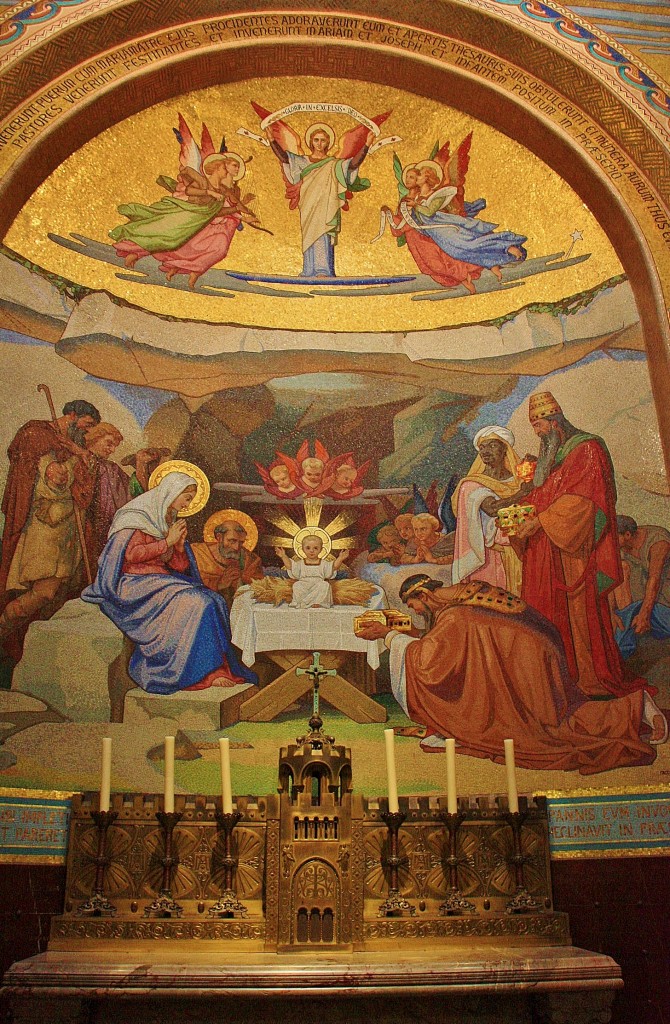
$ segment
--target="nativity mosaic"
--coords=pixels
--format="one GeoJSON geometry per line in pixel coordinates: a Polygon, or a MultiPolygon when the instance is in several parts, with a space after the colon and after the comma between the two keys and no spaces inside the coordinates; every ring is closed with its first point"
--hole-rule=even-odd
{"type": "Polygon", "coordinates": [[[145,111],[83,147],[31,197],[7,236],[1,260],[11,274],[23,329],[0,334],[6,365],[0,595],[0,781],[8,787],[93,788],[101,736],[115,736],[114,789],[161,789],[163,736],[177,732],[177,787],[206,793],[223,729],[235,748],[238,792],[271,791],[276,747],[304,718],[315,651],[322,662],[322,714],[363,765],[366,793],[383,792],[383,724],[394,729],[406,792],[439,793],[446,739],[455,738],[460,777],[471,793],[499,788],[506,738],[513,738],[521,784],[527,792],[650,785],[667,773],[670,643],[670,536],[665,476],[637,309],[613,249],[589,210],[558,176],[515,142],[461,114],[388,88],[296,79],[237,84],[224,99],[209,89],[145,111]],[[125,160],[123,173],[109,170],[110,146],[125,160]]]}

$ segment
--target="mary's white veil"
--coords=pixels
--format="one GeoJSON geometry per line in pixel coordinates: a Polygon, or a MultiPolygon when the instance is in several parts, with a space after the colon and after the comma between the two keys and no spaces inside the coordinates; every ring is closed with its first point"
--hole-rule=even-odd
{"type": "Polygon", "coordinates": [[[139,530],[155,538],[164,538],[168,531],[167,513],[171,504],[185,489],[196,485],[194,478],[187,474],[175,471],[167,474],[157,486],[133,499],[116,512],[107,537],[127,529],[139,530]]]}

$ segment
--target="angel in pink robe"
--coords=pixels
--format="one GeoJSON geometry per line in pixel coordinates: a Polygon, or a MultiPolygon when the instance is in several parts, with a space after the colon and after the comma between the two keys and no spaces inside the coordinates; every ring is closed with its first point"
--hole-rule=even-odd
{"type": "Polygon", "coordinates": [[[245,176],[246,165],[242,157],[227,150],[223,140],[221,152],[215,153],[209,130],[203,125],[201,146],[197,145],[185,120],[180,113],[179,128],[174,130],[180,145],[180,170],[177,180],[162,175],[158,181],[170,194],[154,204],[146,205],[133,203],[119,206],[119,211],[129,222],[110,231],[118,257],[123,257],[126,267],[132,269],[140,258],[150,255],[159,262],[160,269],[169,281],[177,274],[189,274],[189,288],[193,288],[201,275],[226,258],[234,234],[246,223],[259,228],[256,216],[246,205],[256,197],[248,193],[243,199],[237,182],[245,176]]]}

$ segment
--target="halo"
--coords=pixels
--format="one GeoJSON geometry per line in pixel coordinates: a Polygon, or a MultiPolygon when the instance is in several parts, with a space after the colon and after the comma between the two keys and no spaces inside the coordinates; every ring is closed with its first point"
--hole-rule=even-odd
{"type": "Polygon", "coordinates": [[[243,546],[247,551],[254,551],[258,541],[258,529],[252,518],[242,511],[235,509],[224,509],[216,512],[206,521],[203,533],[203,538],[206,543],[216,542],[215,528],[223,522],[233,521],[241,525],[246,532],[247,536],[243,546]]]}
{"type": "Polygon", "coordinates": [[[333,148],[335,141],[335,134],[332,128],[325,123],[317,122],[308,127],[305,133],[305,141],[308,147],[310,146],[311,138],[314,133],[318,130],[322,131],[328,135],[329,141],[329,148],[333,148]]]}
{"type": "Polygon", "coordinates": [[[300,558],[304,558],[305,556],[302,546],[302,542],[309,536],[318,536],[323,542],[323,557],[329,556],[332,546],[332,540],[328,532],[324,529],[318,526],[306,526],[298,531],[293,538],[293,548],[296,554],[300,558]]]}
{"type": "Polygon", "coordinates": [[[188,517],[197,513],[206,506],[210,493],[210,486],[208,478],[199,467],[189,462],[180,460],[169,460],[157,467],[150,476],[149,483],[149,489],[156,487],[169,473],[180,472],[192,477],[197,488],[196,494],[187,507],[178,513],[178,517],[188,517]]]}
{"type": "Polygon", "coordinates": [[[437,161],[431,160],[424,160],[418,162],[415,166],[418,171],[425,168],[432,168],[438,176],[438,181],[441,185],[444,179],[444,174],[442,166],[437,161]]]}
{"type": "Polygon", "coordinates": [[[223,153],[210,154],[202,163],[202,168],[205,173],[207,172],[207,165],[211,166],[215,163],[219,163],[223,160],[236,160],[239,164],[239,170],[237,174],[232,177],[235,183],[243,178],[246,172],[246,164],[243,158],[236,153],[227,151],[223,153]]]}
{"type": "Polygon", "coordinates": [[[406,175],[411,170],[417,171],[417,164],[408,164],[403,168],[402,173],[402,180],[404,185],[407,186],[406,175]]]}

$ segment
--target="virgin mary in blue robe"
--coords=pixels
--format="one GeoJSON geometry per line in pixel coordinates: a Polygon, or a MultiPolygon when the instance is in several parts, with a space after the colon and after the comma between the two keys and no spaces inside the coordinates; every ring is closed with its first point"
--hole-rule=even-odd
{"type": "Polygon", "coordinates": [[[129,676],[146,692],[168,694],[196,686],[214,672],[226,676],[232,685],[237,682],[257,683],[257,676],[241,663],[232,645],[228,609],[222,596],[204,587],[189,543],[184,544],[183,554],[167,547],[165,539],[175,514],[172,504],[185,490],[194,486],[194,479],[185,473],[173,472],[167,474],[156,487],[132,500],[117,512],[111,526],[107,543],[100,557],[96,580],[82,592],[82,600],[99,605],[104,614],[136,645],[129,664],[129,676]],[[135,572],[123,571],[129,544],[137,545],[139,540],[150,554],[145,564],[135,572]]]}

